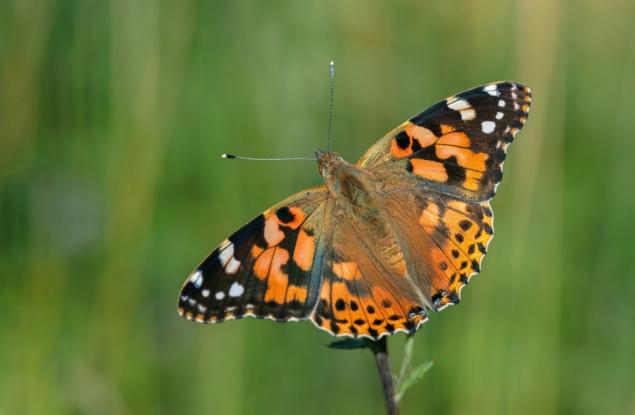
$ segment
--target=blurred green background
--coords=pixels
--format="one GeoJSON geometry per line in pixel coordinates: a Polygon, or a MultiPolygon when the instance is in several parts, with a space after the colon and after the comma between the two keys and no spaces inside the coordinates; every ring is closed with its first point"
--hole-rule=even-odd
{"type": "MultiPolygon", "coordinates": [[[[182,282],[193,267],[227,235],[256,214],[295,191],[321,182],[313,162],[223,162],[221,152],[266,156],[310,155],[326,142],[329,59],[337,63],[334,148],[353,162],[381,135],[416,112],[449,95],[489,81],[510,78],[530,85],[535,96],[529,121],[513,145],[494,206],[497,232],[481,275],[463,293],[463,303],[433,316],[417,335],[415,362],[434,361],[434,368],[404,397],[403,414],[635,414],[635,221],[633,101],[635,91],[635,4],[632,0],[436,1],[308,1],[2,0],[0,12],[0,414],[123,414],[384,413],[383,403],[372,357],[367,351],[334,351],[324,347],[332,339],[307,322],[284,325],[250,319],[209,327],[185,321],[176,314],[176,298],[182,282]]],[[[404,339],[402,335],[389,339],[394,363],[398,363],[404,339]]]]}

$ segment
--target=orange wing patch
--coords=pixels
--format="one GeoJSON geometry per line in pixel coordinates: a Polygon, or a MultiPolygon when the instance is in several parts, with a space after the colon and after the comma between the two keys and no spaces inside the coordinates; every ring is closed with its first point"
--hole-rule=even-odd
{"type": "Polygon", "coordinates": [[[416,159],[414,158],[410,160],[412,167],[412,172],[417,175],[427,179],[439,182],[444,182],[448,180],[448,173],[444,165],[440,162],[421,159],[416,159]]]}
{"type": "Polygon", "coordinates": [[[451,126],[443,125],[442,129],[443,135],[436,142],[436,144],[441,145],[452,145],[450,146],[469,148],[471,144],[470,140],[465,133],[461,132],[454,132],[451,126]]]}
{"type": "Polygon", "coordinates": [[[258,278],[262,280],[266,279],[269,272],[270,267],[275,249],[275,247],[269,248],[265,250],[255,245],[252,248],[252,254],[255,259],[255,262],[253,268],[254,275],[258,278]]]}
{"type": "Polygon", "coordinates": [[[305,230],[301,229],[299,232],[293,256],[293,259],[300,269],[304,271],[308,271],[312,266],[315,250],[315,241],[314,237],[308,234],[305,230]]]}
{"type": "Polygon", "coordinates": [[[459,166],[463,168],[480,172],[484,172],[486,168],[485,163],[489,156],[483,152],[475,153],[468,148],[452,145],[444,145],[438,144],[435,149],[437,157],[444,160],[454,156],[457,160],[459,166]]]}
{"type": "Polygon", "coordinates": [[[277,246],[284,238],[284,233],[279,226],[280,222],[275,215],[271,215],[265,222],[264,233],[264,237],[269,247],[277,246]]]}
{"type": "Polygon", "coordinates": [[[274,301],[279,304],[283,304],[285,300],[288,283],[288,276],[282,269],[283,266],[287,264],[289,257],[289,252],[283,248],[277,247],[269,248],[274,250],[270,264],[270,268],[267,278],[267,286],[265,294],[265,302],[274,301]]]}

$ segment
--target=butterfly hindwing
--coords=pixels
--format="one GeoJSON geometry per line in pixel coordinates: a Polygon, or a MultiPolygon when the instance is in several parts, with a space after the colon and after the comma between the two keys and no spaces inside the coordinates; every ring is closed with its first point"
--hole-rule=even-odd
{"type": "Polygon", "coordinates": [[[179,299],[179,313],[190,319],[212,323],[245,316],[252,316],[283,321],[306,318],[313,308],[318,294],[321,276],[314,272],[314,261],[319,259],[318,245],[324,219],[326,194],[323,185],[316,188],[300,192],[259,215],[220,244],[192,273],[183,286],[179,299]]]}
{"type": "MultiPolygon", "coordinates": [[[[373,219],[366,220],[343,208],[340,212],[331,232],[332,238],[328,243],[321,273],[323,277],[318,304],[311,318],[317,326],[335,335],[356,337],[361,336],[374,339],[400,331],[412,333],[428,318],[423,307],[422,295],[407,272],[407,265],[396,239],[380,222],[373,219]]],[[[386,216],[381,208],[375,214],[377,218],[386,216]]],[[[340,208],[336,203],[334,209],[336,213],[340,208]]]]}
{"type": "Polygon", "coordinates": [[[502,177],[502,167],[508,145],[527,119],[532,94],[527,87],[513,82],[498,82],[475,88],[445,99],[413,117],[386,135],[366,152],[358,162],[359,166],[381,173],[388,179],[410,180],[415,179],[414,184],[425,189],[449,195],[463,200],[481,202],[492,198],[502,177]]]}
{"type": "Polygon", "coordinates": [[[473,275],[479,272],[482,261],[487,251],[487,247],[493,236],[493,215],[488,202],[472,203],[433,194],[418,199],[420,204],[418,224],[424,235],[432,242],[421,253],[421,257],[412,261],[423,260],[427,265],[426,297],[437,312],[450,304],[455,304],[459,302],[462,287],[468,283],[473,275]]]}

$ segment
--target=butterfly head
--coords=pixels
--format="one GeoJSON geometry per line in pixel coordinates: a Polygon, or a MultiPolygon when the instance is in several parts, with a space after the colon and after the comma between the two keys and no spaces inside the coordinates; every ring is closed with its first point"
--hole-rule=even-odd
{"type": "Polygon", "coordinates": [[[320,175],[325,178],[328,176],[330,171],[335,167],[339,165],[343,162],[343,158],[338,153],[330,152],[324,152],[317,149],[315,153],[318,161],[318,166],[320,175]]]}

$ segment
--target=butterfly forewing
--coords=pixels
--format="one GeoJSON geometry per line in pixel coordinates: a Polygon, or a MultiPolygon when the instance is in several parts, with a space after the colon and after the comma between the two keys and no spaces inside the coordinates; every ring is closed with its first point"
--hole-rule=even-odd
{"type": "Polygon", "coordinates": [[[527,119],[531,98],[530,90],[525,86],[511,82],[499,82],[475,88],[445,99],[413,117],[389,133],[366,152],[357,164],[386,176],[408,181],[415,179],[415,183],[421,188],[447,194],[463,200],[481,202],[492,198],[502,177],[502,164],[505,159],[507,147],[527,119]]]}
{"type": "Polygon", "coordinates": [[[320,253],[317,249],[326,211],[326,194],[324,187],[320,187],[300,192],[259,215],[223,242],[194,270],[182,288],[179,300],[179,312],[187,318],[212,323],[245,316],[268,318],[281,321],[306,318],[313,309],[318,293],[321,276],[315,271],[314,262],[320,259],[320,253]]]}

